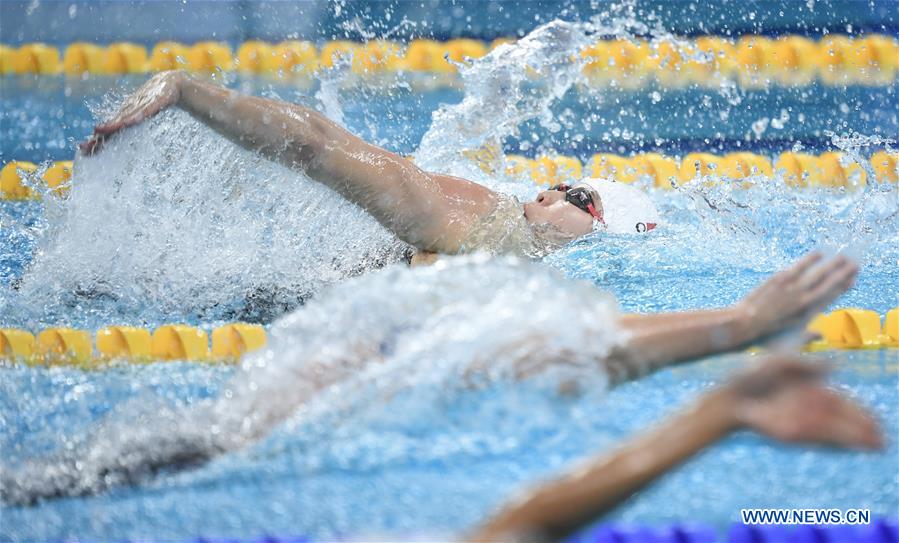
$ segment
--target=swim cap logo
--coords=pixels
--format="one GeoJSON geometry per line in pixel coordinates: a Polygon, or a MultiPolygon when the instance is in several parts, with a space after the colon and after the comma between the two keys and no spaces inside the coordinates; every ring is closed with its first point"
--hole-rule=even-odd
{"type": "Polygon", "coordinates": [[[639,233],[643,233],[652,230],[656,227],[656,223],[648,223],[638,222],[636,225],[636,231],[639,233]]]}

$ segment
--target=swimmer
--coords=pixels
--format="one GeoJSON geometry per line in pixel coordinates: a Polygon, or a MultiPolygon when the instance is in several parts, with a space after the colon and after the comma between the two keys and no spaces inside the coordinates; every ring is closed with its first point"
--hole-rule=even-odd
{"type": "MultiPolygon", "coordinates": [[[[392,269],[381,273],[414,274],[417,286],[447,276],[496,282],[495,296],[485,296],[481,290],[451,291],[453,299],[464,298],[463,314],[453,314],[445,303],[419,304],[421,294],[398,283],[394,290],[374,291],[364,304],[395,303],[407,309],[377,313],[375,328],[365,319],[337,319],[347,324],[338,331],[349,343],[337,346],[330,340],[303,349],[293,345],[279,364],[284,373],[261,389],[253,379],[257,361],[250,357],[232,385],[234,393],[191,408],[153,411],[153,418],[166,424],[126,427],[114,419],[104,422],[79,445],[65,448],[56,455],[27,462],[17,469],[0,469],[0,499],[9,504],[24,505],[51,498],[98,493],[115,485],[140,484],[160,471],[186,469],[257,442],[322,394],[382,366],[394,351],[405,348],[402,338],[426,336],[435,311],[441,314],[440,323],[481,318],[512,294],[498,286],[507,284],[510,272],[528,276],[540,296],[569,296],[561,281],[515,261],[506,263],[502,274],[486,275],[475,259],[455,259],[444,268],[418,271],[392,269]]],[[[813,253],[769,279],[731,307],[649,315],[619,315],[611,309],[604,311],[608,300],[597,292],[595,298],[588,293],[569,305],[574,312],[583,304],[582,318],[590,319],[594,336],[559,346],[557,333],[511,335],[508,342],[493,345],[496,352],[477,353],[463,368],[466,383],[478,383],[495,369],[512,379],[523,380],[555,368],[603,375],[607,384],[615,385],[697,357],[736,350],[794,328],[803,328],[810,317],[851,287],[858,268],[844,257],[828,259],[813,253]],[[495,361],[511,353],[504,368],[495,361]],[[600,322],[601,316],[608,314],[610,321],[600,322]]],[[[343,300],[347,292],[337,289],[312,302],[274,326],[282,331],[293,326],[320,326],[319,304],[330,307],[328,297],[343,300]]],[[[577,382],[559,382],[562,392],[576,388],[577,382]]],[[[479,333],[492,337],[496,329],[488,327],[479,333]]],[[[343,286],[356,293],[362,284],[343,286]]],[[[355,312],[356,305],[347,304],[346,311],[355,312]]],[[[474,337],[471,344],[484,344],[474,337]]],[[[564,318],[579,318],[576,313],[564,318]]]]}
{"type": "Polygon", "coordinates": [[[424,254],[456,254],[483,251],[495,254],[513,254],[539,258],[598,227],[613,232],[646,232],[658,224],[658,215],[649,198],[638,190],[609,180],[588,179],[570,186],[560,186],[541,192],[534,201],[524,203],[469,180],[424,171],[405,158],[360,139],[316,111],[292,103],[248,96],[175,71],[157,74],[130,96],[112,120],[97,125],[91,138],[80,146],[85,155],[94,154],[111,135],[141,122],[168,107],[179,107],[238,145],[302,173],[327,186],[366,211],[400,239],[424,254]]]}
{"type": "Polygon", "coordinates": [[[739,430],[750,430],[782,442],[831,446],[867,450],[883,448],[884,442],[880,429],[871,415],[842,395],[825,387],[820,381],[827,370],[820,364],[811,364],[794,357],[770,357],[719,388],[703,395],[695,404],[651,431],[630,440],[614,452],[597,456],[522,495],[509,503],[464,540],[472,542],[503,541],[561,541],[593,522],[662,475],[714,443],[739,430]]]}

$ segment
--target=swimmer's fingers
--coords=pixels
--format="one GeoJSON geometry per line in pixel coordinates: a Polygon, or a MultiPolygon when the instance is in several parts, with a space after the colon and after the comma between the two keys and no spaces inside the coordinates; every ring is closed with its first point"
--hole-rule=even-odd
{"type": "Polygon", "coordinates": [[[811,310],[821,310],[851,287],[854,283],[858,272],[858,266],[850,260],[844,258],[837,265],[830,267],[827,273],[818,275],[813,282],[810,282],[802,303],[811,310]]]}
{"type": "Polygon", "coordinates": [[[99,151],[105,141],[105,137],[100,135],[94,134],[85,141],[80,144],[79,146],[82,153],[87,156],[90,156],[94,154],[99,151]]]}
{"type": "Polygon", "coordinates": [[[881,431],[873,416],[864,409],[843,395],[819,385],[801,387],[795,390],[795,413],[788,412],[780,437],[785,441],[796,442],[809,442],[840,447],[863,449],[877,449],[883,447],[883,439],[881,431]]]}
{"type": "Polygon", "coordinates": [[[139,124],[146,119],[155,115],[162,109],[162,106],[155,106],[149,108],[118,116],[117,118],[107,122],[98,124],[93,131],[100,135],[110,135],[129,127],[139,124]]]}
{"type": "Polygon", "coordinates": [[[806,271],[817,263],[820,262],[823,256],[820,252],[815,251],[806,255],[781,273],[784,280],[793,280],[803,275],[806,271]]]}
{"type": "Polygon", "coordinates": [[[868,412],[844,396],[826,387],[823,382],[829,366],[820,362],[807,363],[797,357],[775,356],[748,370],[733,380],[729,386],[737,393],[736,415],[741,424],[781,441],[800,443],[812,443],[857,448],[879,448],[883,446],[883,439],[878,424],[868,412]]]}
{"type": "Polygon", "coordinates": [[[852,261],[845,256],[840,255],[831,259],[821,262],[817,265],[809,268],[804,273],[797,277],[798,284],[807,289],[813,287],[821,282],[826,278],[836,273],[851,265],[852,261]]]}
{"type": "Polygon", "coordinates": [[[180,95],[183,75],[177,72],[165,72],[156,75],[152,78],[130,97],[126,101],[114,119],[97,125],[94,130],[95,134],[104,135],[110,135],[123,129],[138,124],[148,118],[157,114],[162,110],[176,103],[180,95]]]}
{"type": "Polygon", "coordinates": [[[113,120],[96,125],[94,132],[98,134],[109,135],[140,123],[146,119],[155,115],[173,103],[173,98],[168,93],[156,94],[141,93],[125,104],[113,120]]]}

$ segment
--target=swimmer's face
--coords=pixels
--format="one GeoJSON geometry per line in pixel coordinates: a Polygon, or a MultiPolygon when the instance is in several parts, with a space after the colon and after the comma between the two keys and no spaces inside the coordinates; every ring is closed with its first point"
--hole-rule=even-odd
{"type": "MultiPolygon", "coordinates": [[[[550,224],[569,238],[561,241],[569,241],[592,232],[594,218],[589,214],[566,200],[566,193],[558,190],[541,191],[535,200],[524,205],[525,216],[532,224],[550,224]]],[[[598,198],[594,197],[594,201],[598,202],[598,198]]]]}

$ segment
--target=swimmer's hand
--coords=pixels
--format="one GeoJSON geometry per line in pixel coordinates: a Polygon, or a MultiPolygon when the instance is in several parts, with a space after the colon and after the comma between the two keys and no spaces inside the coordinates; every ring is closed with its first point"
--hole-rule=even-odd
{"type": "Polygon", "coordinates": [[[79,146],[84,155],[92,155],[99,150],[107,137],[128,127],[133,126],[155,115],[164,109],[177,103],[180,97],[181,88],[185,75],[181,72],[169,71],[156,74],[134,93],[128,97],[113,119],[95,126],[93,135],[79,146]]]}
{"type": "Polygon", "coordinates": [[[776,440],[793,443],[809,443],[859,449],[880,449],[884,444],[882,435],[877,423],[869,413],[846,397],[826,387],[822,381],[827,372],[826,364],[802,362],[798,357],[775,356],[770,358],[732,380],[722,390],[733,397],[734,419],[739,427],[751,429],[776,440]]]}
{"type": "Polygon", "coordinates": [[[802,327],[816,313],[821,311],[853,285],[858,271],[858,266],[844,255],[825,260],[820,253],[814,252],[804,257],[789,268],[774,275],[739,302],[736,307],[748,327],[749,335],[754,341],[795,327],[802,327]]]}

